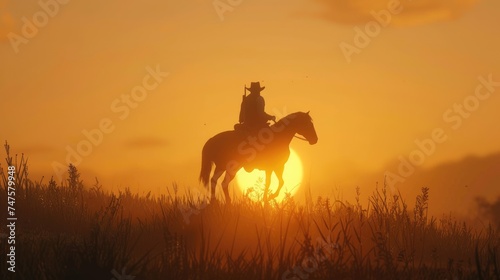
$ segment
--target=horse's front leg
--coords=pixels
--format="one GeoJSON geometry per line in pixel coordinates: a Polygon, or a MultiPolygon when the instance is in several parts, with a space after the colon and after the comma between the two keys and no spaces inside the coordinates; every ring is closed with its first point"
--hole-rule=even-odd
{"type": "Polygon", "coordinates": [[[280,191],[284,184],[283,175],[284,166],[277,167],[274,171],[279,181],[279,184],[277,189],[275,193],[271,195],[270,195],[269,199],[271,199],[271,200],[275,198],[279,195],[280,191]]]}
{"type": "Polygon", "coordinates": [[[225,195],[226,201],[227,204],[231,204],[231,200],[228,189],[229,184],[233,179],[235,176],[236,175],[230,172],[231,171],[226,170],[226,173],[224,179],[222,183],[222,187],[225,195]]]}
{"type": "Polygon", "coordinates": [[[264,191],[264,202],[268,203],[268,195],[271,181],[272,171],[273,170],[266,170],[265,188],[264,191]]]}

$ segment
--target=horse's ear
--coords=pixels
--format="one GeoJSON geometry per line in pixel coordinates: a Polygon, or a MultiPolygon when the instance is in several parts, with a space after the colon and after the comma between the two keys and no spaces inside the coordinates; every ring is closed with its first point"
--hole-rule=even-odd
{"type": "Polygon", "coordinates": [[[309,115],[310,111],[309,111],[305,114],[309,115]]]}

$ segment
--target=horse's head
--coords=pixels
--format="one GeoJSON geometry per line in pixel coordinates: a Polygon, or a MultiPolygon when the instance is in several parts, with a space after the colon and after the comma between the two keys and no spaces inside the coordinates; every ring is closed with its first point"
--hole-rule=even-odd
{"type": "Polygon", "coordinates": [[[318,140],[317,134],[314,126],[313,121],[309,113],[299,112],[288,115],[290,119],[290,123],[292,123],[295,128],[296,132],[301,135],[312,145],[316,144],[318,140]]]}

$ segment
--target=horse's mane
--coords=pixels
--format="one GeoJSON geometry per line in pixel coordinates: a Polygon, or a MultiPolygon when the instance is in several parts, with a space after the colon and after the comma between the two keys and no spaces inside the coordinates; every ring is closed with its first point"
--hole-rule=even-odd
{"type": "Polygon", "coordinates": [[[290,114],[280,119],[277,123],[290,122],[290,120],[294,120],[297,119],[300,123],[307,122],[312,122],[312,119],[309,113],[299,111],[290,114]]]}

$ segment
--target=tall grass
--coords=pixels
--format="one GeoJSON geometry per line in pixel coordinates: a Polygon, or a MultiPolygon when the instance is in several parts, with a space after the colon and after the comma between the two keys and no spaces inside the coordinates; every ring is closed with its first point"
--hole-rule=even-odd
{"type": "MultiPolygon", "coordinates": [[[[231,204],[207,204],[204,199],[191,194],[179,195],[175,184],[160,196],[140,196],[127,190],[115,194],[104,191],[98,180],[91,186],[84,185],[75,166],[68,167],[69,180],[60,185],[52,179],[46,182],[29,180],[27,162],[23,156],[12,157],[6,144],[7,165],[15,165],[17,170],[16,206],[18,221],[16,248],[17,262],[15,274],[6,270],[6,254],[8,247],[6,239],[0,239],[2,249],[0,279],[121,279],[133,279],[125,275],[133,276],[137,279],[499,279],[499,235],[492,226],[479,231],[452,217],[438,219],[428,216],[428,201],[433,192],[425,187],[411,204],[398,195],[389,194],[385,185],[378,187],[364,206],[360,199],[361,189],[356,190],[357,197],[354,203],[319,197],[302,204],[290,197],[279,203],[262,204],[243,197],[231,204]]],[[[7,189],[4,167],[0,165],[3,189],[7,189]]],[[[7,219],[6,207],[0,207],[0,219],[7,219]]],[[[6,202],[6,190],[0,192],[0,201],[6,202]]]]}

